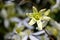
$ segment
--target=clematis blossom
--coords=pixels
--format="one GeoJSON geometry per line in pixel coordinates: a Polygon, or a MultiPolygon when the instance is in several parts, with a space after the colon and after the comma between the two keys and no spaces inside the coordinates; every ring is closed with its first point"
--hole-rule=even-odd
{"type": "Polygon", "coordinates": [[[49,15],[50,11],[49,9],[46,11],[46,9],[43,9],[38,12],[38,10],[33,6],[33,13],[26,13],[26,14],[29,18],[31,18],[31,21],[29,22],[29,25],[32,25],[35,24],[37,22],[37,25],[38,25],[38,30],[42,30],[43,27],[44,27],[46,24],[45,25],[43,24],[43,22],[42,22],[44,20],[44,21],[49,21],[51,18],[47,16],[49,15]],[[44,25],[44,26],[43,26],[44,25]]]}

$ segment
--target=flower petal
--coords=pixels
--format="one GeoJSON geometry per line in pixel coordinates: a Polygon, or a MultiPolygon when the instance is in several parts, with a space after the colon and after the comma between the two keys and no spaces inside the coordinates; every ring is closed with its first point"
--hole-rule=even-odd
{"type": "Polygon", "coordinates": [[[35,33],[32,33],[32,35],[39,35],[45,33],[45,31],[43,30],[35,33]]]}
{"type": "Polygon", "coordinates": [[[27,40],[28,38],[28,36],[26,36],[21,39],[23,40],[27,40]]]}
{"type": "Polygon", "coordinates": [[[30,20],[29,25],[32,25],[36,23],[37,22],[33,19],[31,19],[31,22],[30,20]]]}
{"type": "Polygon", "coordinates": [[[4,21],[4,25],[7,29],[9,26],[9,21],[10,20],[6,19],[4,21]]]}
{"type": "Polygon", "coordinates": [[[40,40],[36,38],[35,37],[31,35],[28,37],[32,40],[40,40]]]}
{"type": "Polygon", "coordinates": [[[25,20],[22,20],[27,22],[31,19],[27,17],[28,18],[23,19],[25,20]]]}
{"type": "Polygon", "coordinates": [[[42,30],[42,23],[40,19],[38,22],[37,20],[38,29],[41,30],[42,30]]]}
{"type": "Polygon", "coordinates": [[[49,9],[43,14],[47,16],[48,14],[49,16],[50,10],[50,9],[49,9]]]}
{"type": "Polygon", "coordinates": [[[8,15],[6,10],[4,9],[2,9],[1,12],[1,14],[3,18],[7,18],[8,15]]]}
{"type": "Polygon", "coordinates": [[[43,16],[43,20],[46,20],[48,21],[52,18],[45,16],[43,16]]]}
{"type": "Polygon", "coordinates": [[[23,21],[24,26],[28,28],[29,29],[33,29],[35,27],[28,25],[29,24],[25,21],[23,21]]]}
{"type": "Polygon", "coordinates": [[[38,11],[33,5],[33,13],[38,13],[38,11]]]}
{"type": "Polygon", "coordinates": [[[43,27],[47,27],[46,26],[48,22],[49,21],[43,20],[42,24],[43,22],[43,27]]]}
{"type": "Polygon", "coordinates": [[[45,40],[49,40],[49,38],[47,34],[45,32],[44,38],[45,40]]]}
{"type": "Polygon", "coordinates": [[[46,9],[43,9],[38,12],[40,13],[44,13],[46,9]]]}
{"type": "Polygon", "coordinates": [[[14,17],[10,18],[10,21],[13,22],[20,22],[21,20],[20,19],[16,17],[14,17]]]}
{"type": "Polygon", "coordinates": [[[16,27],[20,28],[22,26],[22,22],[20,22],[14,26],[16,26],[16,27]]]}

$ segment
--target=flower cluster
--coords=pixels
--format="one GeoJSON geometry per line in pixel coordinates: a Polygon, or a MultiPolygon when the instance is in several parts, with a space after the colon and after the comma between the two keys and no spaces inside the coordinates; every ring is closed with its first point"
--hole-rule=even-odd
{"type": "MultiPolygon", "coordinates": [[[[11,1],[7,1],[7,2],[6,1],[4,7],[1,8],[2,4],[1,4],[0,8],[1,8],[1,16],[4,19],[4,22],[3,22],[4,26],[7,30],[9,30],[9,33],[8,33],[4,37],[5,40],[53,40],[54,38],[58,36],[58,32],[60,30],[60,24],[57,22],[49,16],[51,12],[51,10],[50,9],[41,9],[39,12],[38,9],[35,6],[32,7],[32,12],[29,12],[29,13],[28,12],[27,13],[22,11],[18,6],[15,10],[15,3],[11,1]],[[12,27],[12,29],[9,29],[10,27],[12,27]],[[21,15],[24,15],[24,18],[21,15]],[[12,26],[14,24],[14,26],[12,26]],[[16,12],[17,9],[17,12],[16,12]],[[54,36],[54,37],[51,37],[54,36]],[[36,24],[38,24],[36,25],[36,24]],[[13,30],[11,31],[11,30],[13,30]],[[53,35],[51,36],[51,35],[53,35]],[[11,25],[12,24],[12,25],[11,25]],[[58,30],[57,29],[58,29],[58,30]]],[[[26,9],[27,10],[27,9],[26,9]]],[[[29,10],[28,11],[29,11],[29,10]]],[[[31,11],[31,10],[30,10],[31,11]]]]}

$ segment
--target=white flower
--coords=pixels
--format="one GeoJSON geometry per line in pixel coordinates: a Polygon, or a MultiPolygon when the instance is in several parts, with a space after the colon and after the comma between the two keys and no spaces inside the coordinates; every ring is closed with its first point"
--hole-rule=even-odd
{"type": "Polygon", "coordinates": [[[45,33],[44,29],[43,31],[41,31],[34,33],[30,30],[29,29],[25,31],[24,30],[25,36],[22,37],[22,40],[27,40],[29,37],[30,40],[34,40],[32,39],[36,40],[40,40],[40,38],[37,38],[41,36],[38,36],[45,33]],[[34,35],[34,36],[33,37],[33,35],[34,35]]]}
{"type": "Polygon", "coordinates": [[[22,40],[27,40],[29,36],[29,38],[31,40],[35,39],[36,40],[40,40],[32,35],[32,31],[28,29],[29,30],[26,30],[24,31],[25,35],[26,36],[22,37],[22,40]]]}
{"type": "Polygon", "coordinates": [[[49,21],[51,18],[47,16],[50,12],[50,10],[45,11],[45,9],[43,9],[38,12],[38,11],[34,6],[33,8],[33,13],[31,13],[27,14],[29,13],[25,14],[30,18],[31,18],[31,22],[30,20],[29,25],[32,25],[36,23],[37,21],[38,29],[38,30],[42,30],[43,26],[44,28],[42,21],[42,20],[45,21],[43,20],[49,21]]]}
{"type": "Polygon", "coordinates": [[[24,30],[25,26],[26,27],[29,29],[33,29],[33,26],[29,26],[28,24],[29,18],[27,18],[23,20],[20,20],[20,22],[16,24],[14,30],[13,28],[13,32],[17,33],[17,34],[22,35],[25,34],[21,31],[24,30]]]}
{"type": "Polygon", "coordinates": [[[4,37],[5,40],[21,40],[19,35],[15,33],[11,32],[9,33],[7,33],[4,37]]]}

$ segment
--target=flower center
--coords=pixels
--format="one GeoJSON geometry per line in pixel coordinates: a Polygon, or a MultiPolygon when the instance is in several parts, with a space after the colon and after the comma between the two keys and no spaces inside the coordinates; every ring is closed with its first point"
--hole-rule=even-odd
{"type": "Polygon", "coordinates": [[[37,20],[39,20],[41,16],[39,13],[35,13],[37,14],[33,14],[33,17],[37,20]]]}

